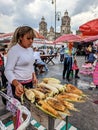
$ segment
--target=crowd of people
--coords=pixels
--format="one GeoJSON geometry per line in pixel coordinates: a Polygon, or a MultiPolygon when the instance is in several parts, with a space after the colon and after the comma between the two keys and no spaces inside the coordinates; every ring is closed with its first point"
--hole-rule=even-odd
{"type": "MultiPolygon", "coordinates": [[[[74,73],[74,77],[76,78],[80,78],[78,74],[80,69],[78,66],[77,60],[76,56],[77,58],[77,51],[74,47],[74,46],[73,44],[71,48],[68,43],[66,47],[65,48],[63,44],[61,47],[60,52],[60,62],[64,64],[63,74],[62,75],[64,80],[65,78],[68,81],[72,80],[70,78],[71,73],[73,76],[73,71],[74,73]],[[66,75],[66,78],[65,77],[66,75]]],[[[92,79],[93,79],[91,84],[97,88],[98,86],[98,63],[97,65],[98,61],[98,47],[94,47],[94,46],[90,44],[86,47],[85,48],[85,63],[83,64],[91,64],[93,69],[92,79]]]]}
{"type": "MultiPolygon", "coordinates": [[[[72,80],[70,79],[70,75],[74,76],[72,75],[74,75],[75,78],[80,78],[78,74],[79,73],[79,69],[80,69],[78,66],[77,60],[76,56],[77,58],[77,48],[74,47],[74,44],[70,43],[66,43],[68,44],[63,45],[62,44],[60,48],[47,47],[46,49],[42,49],[35,47],[31,48],[33,49],[34,65],[35,65],[39,64],[43,66],[44,70],[42,69],[41,72],[45,72],[45,71],[48,72],[49,70],[46,63],[44,63],[46,62],[42,60],[40,55],[43,54],[41,55],[48,54],[50,55],[55,54],[57,57],[59,54],[60,60],[59,58],[60,62],[64,65],[64,68],[62,74],[62,78],[67,80],[68,81],[72,80]]],[[[95,48],[93,45],[89,44],[91,45],[87,45],[85,48],[85,63],[91,63],[93,66],[93,62],[95,64],[94,60],[95,61],[96,61],[97,53],[98,48],[95,48]]],[[[5,60],[3,61],[6,61],[6,57],[5,60]]],[[[37,67],[33,66],[35,67],[34,69],[37,67]]]]}

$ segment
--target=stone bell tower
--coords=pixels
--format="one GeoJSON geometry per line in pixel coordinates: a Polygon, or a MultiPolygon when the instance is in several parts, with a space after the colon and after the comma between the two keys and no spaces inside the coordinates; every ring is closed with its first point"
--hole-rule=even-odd
{"type": "Polygon", "coordinates": [[[53,41],[55,38],[55,34],[54,29],[51,25],[50,30],[47,34],[47,38],[49,41],[53,41]]]}
{"type": "Polygon", "coordinates": [[[47,23],[45,22],[45,18],[43,17],[42,16],[41,21],[39,24],[39,33],[42,34],[46,39],[47,35],[47,23]]]}
{"type": "Polygon", "coordinates": [[[71,33],[71,29],[70,22],[71,20],[69,16],[68,17],[68,13],[69,12],[65,11],[64,15],[61,19],[61,35],[66,34],[67,34],[71,33]]]}

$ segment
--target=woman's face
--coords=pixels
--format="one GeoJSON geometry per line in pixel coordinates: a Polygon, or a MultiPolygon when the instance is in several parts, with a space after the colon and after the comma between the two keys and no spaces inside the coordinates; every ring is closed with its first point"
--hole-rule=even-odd
{"type": "Polygon", "coordinates": [[[35,38],[31,37],[29,33],[26,34],[22,37],[20,38],[21,42],[20,45],[25,48],[27,48],[31,47],[32,43],[33,43],[33,39],[35,38]]]}

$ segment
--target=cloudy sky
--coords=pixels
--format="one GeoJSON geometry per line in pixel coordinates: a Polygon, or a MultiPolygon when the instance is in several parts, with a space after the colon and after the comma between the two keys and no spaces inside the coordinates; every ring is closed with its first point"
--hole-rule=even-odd
{"type": "MultiPolygon", "coordinates": [[[[55,20],[54,19],[55,15],[54,10],[55,12],[55,4],[52,4],[52,0],[0,0],[0,32],[6,32],[4,33],[13,32],[17,26],[27,25],[32,27],[37,30],[39,29],[39,23],[41,20],[42,16],[44,16],[45,20],[46,23],[47,21],[47,29],[49,30],[52,25],[54,27],[55,20]]],[[[79,26],[90,20],[97,18],[98,18],[98,0],[56,0],[56,10],[57,12],[61,12],[61,17],[63,16],[65,11],[67,10],[69,15],[71,18],[71,30],[75,33],[76,30],[78,30],[79,26]]],[[[60,21],[56,21],[57,27],[56,25],[56,30],[58,31],[60,30],[61,20],[60,21]]]]}

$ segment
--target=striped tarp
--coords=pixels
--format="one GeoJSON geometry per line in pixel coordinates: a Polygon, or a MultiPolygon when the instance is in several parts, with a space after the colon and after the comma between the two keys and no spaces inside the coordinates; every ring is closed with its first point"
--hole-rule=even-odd
{"type": "MultiPolygon", "coordinates": [[[[32,125],[36,128],[38,129],[36,130],[45,130],[47,129],[34,119],[32,117],[31,124],[32,125]]],[[[57,130],[65,130],[66,124],[66,122],[65,121],[61,121],[59,125],[54,129],[57,130]]],[[[13,124],[13,122],[12,121],[8,122],[5,126],[7,127],[7,130],[13,130],[14,129],[13,124]]],[[[79,130],[73,126],[69,123],[68,124],[68,130],[79,130]]]]}

